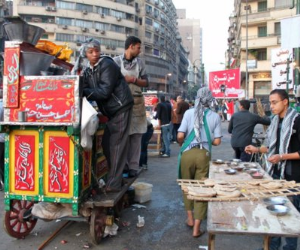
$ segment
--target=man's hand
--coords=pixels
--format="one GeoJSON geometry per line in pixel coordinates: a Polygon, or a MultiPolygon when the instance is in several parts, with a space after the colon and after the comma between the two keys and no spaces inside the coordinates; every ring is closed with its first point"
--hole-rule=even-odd
{"type": "Polygon", "coordinates": [[[158,124],[155,128],[155,130],[160,130],[161,128],[158,124]]]}
{"type": "Polygon", "coordinates": [[[137,82],[136,81],[136,78],[133,76],[126,75],[125,78],[125,79],[128,84],[133,83],[137,82]]]}
{"type": "Polygon", "coordinates": [[[258,148],[253,146],[254,145],[249,145],[245,147],[245,151],[247,154],[251,154],[256,153],[258,152],[258,148]]]}
{"type": "Polygon", "coordinates": [[[279,154],[274,154],[276,155],[273,155],[267,159],[270,163],[275,164],[276,164],[281,161],[281,158],[279,154]]]}

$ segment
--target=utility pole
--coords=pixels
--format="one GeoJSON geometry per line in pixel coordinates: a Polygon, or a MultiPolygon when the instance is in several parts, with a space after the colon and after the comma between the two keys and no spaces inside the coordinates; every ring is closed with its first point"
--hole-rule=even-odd
{"type": "Polygon", "coordinates": [[[246,72],[245,85],[246,99],[250,98],[249,97],[248,92],[249,89],[248,88],[248,12],[249,8],[248,4],[248,0],[246,0],[246,4],[245,8],[246,12],[246,72]]]}

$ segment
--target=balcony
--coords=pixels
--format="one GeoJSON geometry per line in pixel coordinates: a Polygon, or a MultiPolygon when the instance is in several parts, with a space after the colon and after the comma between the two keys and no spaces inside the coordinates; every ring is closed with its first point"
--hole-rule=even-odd
{"type": "MultiPolygon", "coordinates": [[[[274,34],[267,34],[269,35],[265,37],[251,36],[248,37],[248,48],[264,48],[273,46],[277,46],[279,45],[278,40],[278,36],[274,34]]],[[[246,49],[246,37],[242,37],[241,46],[242,49],[246,49]]]]}
{"type": "MultiPolygon", "coordinates": [[[[262,61],[257,61],[257,68],[252,69],[248,69],[249,72],[258,72],[262,71],[267,72],[271,71],[271,61],[269,60],[266,60],[262,61]]],[[[241,60],[240,68],[241,72],[245,72],[246,70],[246,60],[247,59],[243,58],[241,60]]]]}

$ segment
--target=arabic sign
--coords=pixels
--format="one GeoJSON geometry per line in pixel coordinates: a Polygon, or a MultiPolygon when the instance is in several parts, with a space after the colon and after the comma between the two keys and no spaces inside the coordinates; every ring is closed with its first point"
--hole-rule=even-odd
{"type": "MultiPolygon", "coordinates": [[[[293,49],[272,49],[271,66],[272,64],[272,89],[286,89],[287,79],[287,61],[290,56],[293,51],[293,49]]],[[[289,63],[289,85],[289,89],[293,89],[293,64],[289,63]]]]}
{"type": "Polygon", "coordinates": [[[35,147],[36,135],[26,135],[14,135],[14,162],[15,160],[14,168],[15,182],[14,189],[17,191],[34,191],[36,183],[35,182],[35,170],[37,162],[35,160],[35,150],[37,150],[35,147]]]}
{"type": "Polygon", "coordinates": [[[19,93],[20,99],[20,104],[18,109],[10,109],[9,116],[9,121],[14,122],[18,121],[18,111],[26,111],[27,115],[27,122],[41,122],[64,123],[72,123],[80,121],[77,114],[79,103],[76,98],[76,89],[78,89],[78,77],[53,77],[49,76],[39,77],[29,77],[25,76],[20,78],[20,89],[19,93]]]}
{"type": "Polygon", "coordinates": [[[238,98],[242,97],[240,96],[243,92],[243,90],[240,90],[240,70],[238,69],[232,69],[228,70],[211,72],[209,74],[209,87],[212,92],[214,97],[217,98],[238,98]]]}
{"type": "Polygon", "coordinates": [[[18,45],[17,47],[13,47],[5,48],[4,73],[4,84],[6,87],[5,99],[4,103],[4,107],[12,107],[17,108],[19,104],[18,94],[19,90],[19,70],[20,66],[19,62],[20,54],[20,48],[18,45]]]}

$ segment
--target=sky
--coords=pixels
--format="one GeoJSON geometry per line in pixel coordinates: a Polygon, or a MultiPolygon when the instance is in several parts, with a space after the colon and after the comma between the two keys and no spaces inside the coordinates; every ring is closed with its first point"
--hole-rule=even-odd
{"type": "Polygon", "coordinates": [[[219,63],[225,63],[225,53],[228,47],[227,44],[228,33],[229,23],[229,15],[233,12],[234,8],[234,0],[213,0],[215,1],[207,0],[173,0],[174,5],[178,9],[186,9],[187,18],[192,19],[200,19],[200,24],[202,28],[203,36],[203,62],[205,66],[205,70],[206,72],[222,70],[225,68],[225,65],[219,63]]]}

